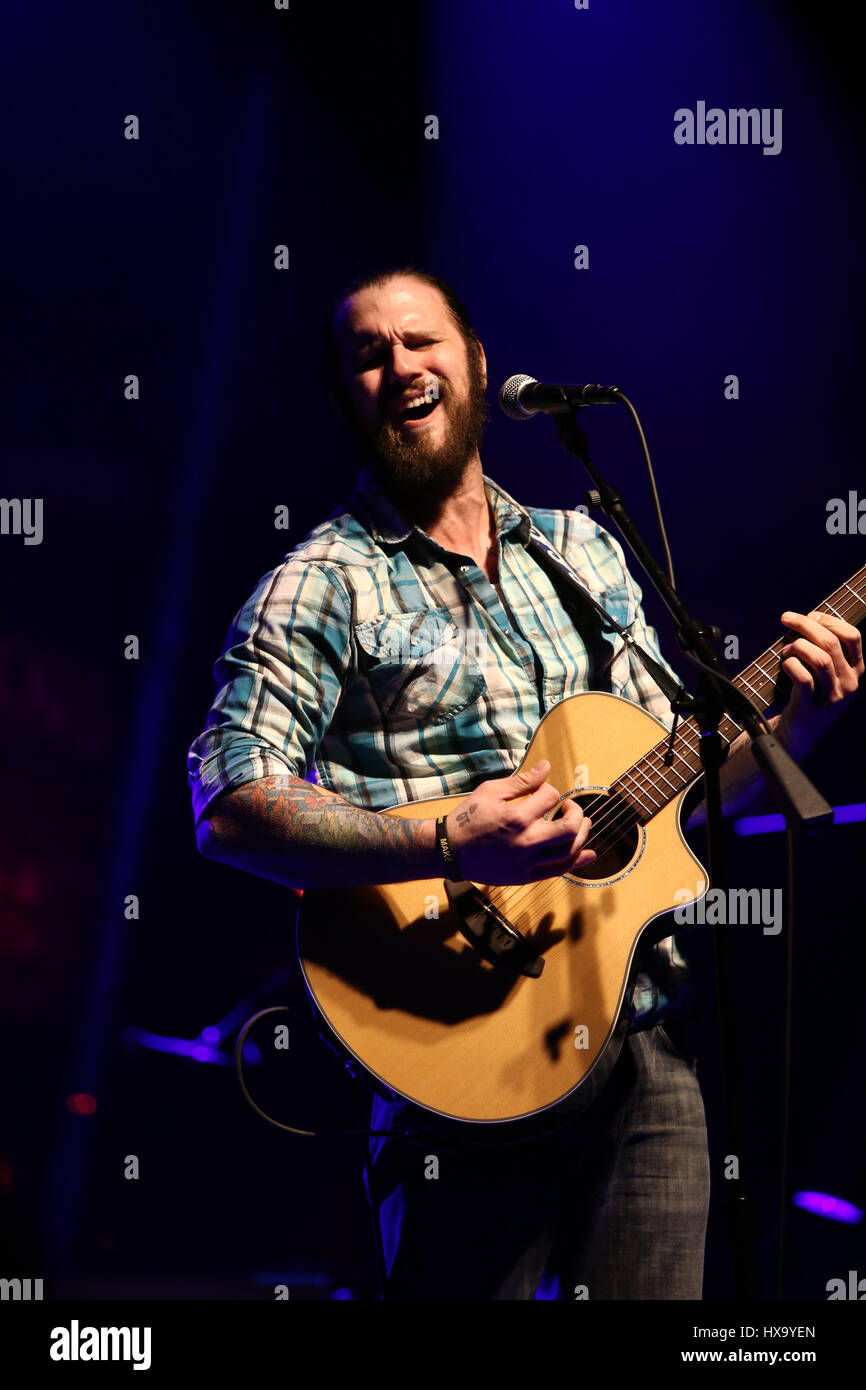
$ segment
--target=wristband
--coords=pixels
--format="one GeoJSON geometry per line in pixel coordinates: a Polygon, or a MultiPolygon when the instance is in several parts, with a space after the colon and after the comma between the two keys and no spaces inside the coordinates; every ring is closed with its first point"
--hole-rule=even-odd
{"type": "Polygon", "coordinates": [[[438,816],[436,823],[436,835],[445,872],[445,876],[452,882],[463,882],[462,877],[458,869],[455,854],[450,844],[445,825],[446,816],[438,816]]]}

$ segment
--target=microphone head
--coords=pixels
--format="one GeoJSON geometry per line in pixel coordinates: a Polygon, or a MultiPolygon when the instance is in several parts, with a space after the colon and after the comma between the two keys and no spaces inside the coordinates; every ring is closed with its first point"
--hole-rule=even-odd
{"type": "Polygon", "coordinates": [[[524,420],[528,419],[537,412],[533,410],[526,410],[521,406],[519,397],[522,390],[526,385],[536,384],[536,379],[530,376],[522,374],[518,374],[510,377],[504,382],[499,392],[499,403],[504,413],[510,418],[516,420],[524,420]]]}

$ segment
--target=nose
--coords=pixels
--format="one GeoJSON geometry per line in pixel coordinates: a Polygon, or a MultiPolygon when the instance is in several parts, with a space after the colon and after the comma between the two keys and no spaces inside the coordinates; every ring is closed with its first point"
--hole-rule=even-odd
{"type": "Polygon", "coordinates": [[[413,359],[413,354],[402,343],[395,343],[392,347],[387,374],[391,381],[405,381],[414,379],[418,374],[418,368],[413,359]]]}

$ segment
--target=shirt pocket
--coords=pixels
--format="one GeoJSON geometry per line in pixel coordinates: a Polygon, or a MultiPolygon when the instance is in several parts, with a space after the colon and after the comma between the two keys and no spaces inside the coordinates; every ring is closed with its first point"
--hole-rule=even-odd
{"type": "MultiPolygon", "coordinates": [[[[634,622],[636,615],[636,606],[628,591],[625,582],[613,585],[593,595],[600,605],[620,626],[627,628],[634,622]]],[[[612,632],[616,631],[611,625],[603,623],[602,630],[612,632]]]]}
{"type": "Polygon", "coordinates": [[[360,651],[360,666],[377,704],[391,725],[443,722],[453,717],[478,698],[486,686],[479,658],[479,643],[474,639],[485,635],[458,627],[448,608],[422,610],[392,615],[355,625],[355,635],[360,651]]]}

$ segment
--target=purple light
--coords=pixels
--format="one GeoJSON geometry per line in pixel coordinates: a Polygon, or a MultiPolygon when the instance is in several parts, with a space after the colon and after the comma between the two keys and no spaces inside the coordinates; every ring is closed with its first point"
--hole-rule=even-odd
{"type": "MultiPolygon", "coordinates": [[[[154,1034],[135,1027],[127,1027],[123,1034],[124,1040],[149,1050],[189,1057],[201,1063],[208,1063],[224,1067],[232,1067],[234,1063],[233,1054],[220,1052],[217,1048],[204,1045],[201,1039],[190,1040],[154,1034]]],[[[244,1044],[243,1057],[245,1065],[257,1065],[261,1062],[262,1054],[255,1043],[248,1041],[244,1044]]]]}
{"type": "Polygon", "coordinates": [[[794,1205],[828,1219],[855,1225],[863,1220],[863,1211],[843,1199],[834,1197],[828,1194],[812,1191],[800,1191],[795,1194],[793,1200],[794,1205]]]}
{"type": "Polygon", "coordinates": [[[203,1043],[217,1046],[221,1040],[220,1030],[215,1026],[208,1026],[201,1031],[200,1038],[203,1043]]]}
{"type": "MultiPolygon", "coordinates": [[[[785,830],[784,818],[780,813],[760,816],[742,817],[733,821],[736,834],[743,836],[781,832],[785,830]]],[[[866,820],[866,803],[853,803],[833,808],[833,825],[851,823],[866,820]]]]}
{"type": "Polygon", "coordinates": [[[785,821],[781,813],[763,816],[743,817],[735,820],[734,825],[735,832],[741,836],[779,832],[785,830],[785,821]]]}

